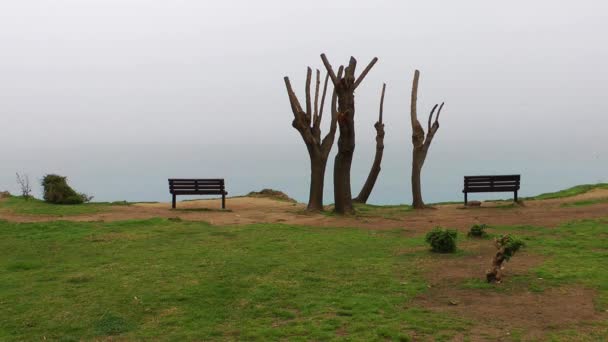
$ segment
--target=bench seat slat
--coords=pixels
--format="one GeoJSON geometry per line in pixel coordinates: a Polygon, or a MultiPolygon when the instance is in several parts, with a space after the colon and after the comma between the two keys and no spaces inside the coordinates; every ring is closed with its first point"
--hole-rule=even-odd
{"type": "Polygon", "coordinates": [[[213,181],[222,182],[225,180],[223,179],[195,179],[177,178],[171,178],[173,179],[169,179],[168,178],[169,182],[174,181],[193,181],[191,182],[198,181],[213,181]]]}
{"type": "Polygon", "coordinates": [[[465,179],[481,179],[485,178],[492,179],[520,179],[521,177],[521,175],[480,175],[478,176],[464,176],[465,179]]]}
{"type": "Polygon", "coordinates": [[[467,189],[465,192],[463,189],[463,192],[471,193],[476,192],[512,192],[520,189],[518,188],[474,188],[472,189],[467,189]]]}
{"type": "Polygon", "coordinates": [[[169,184],[193,184],[197,183],[202,184],[223,184],[223,182],[221,181],[169,181],[169,184]]]}
{"type": "Polygon", "coordinates": [[[506,182],[502,181],[504,182],[469,182],[465,183],[465,186],[481,186],[485,185],[490,186],[497,186],[514,185],[518,185],[521,183],[517,182],[506,182]]]}
{"type": "Polygon", "coordinates": [[[228,194],[224,191],[203,191],[183,190],[175,190],[177,191],[173,191],[170,193],[177,195],[213,195],[218,194],[216,195],[228,194]]]}
{"type": "Polygon", "coordinates": [[[173,185],[169,187],[171,188],[169,189],[198,189],[202,190],[217,189],[223,189],[224,187],[223,185],[219,186],[200,185],[198,186],[189,185],[185,186],[177,185],[173,185]]]}

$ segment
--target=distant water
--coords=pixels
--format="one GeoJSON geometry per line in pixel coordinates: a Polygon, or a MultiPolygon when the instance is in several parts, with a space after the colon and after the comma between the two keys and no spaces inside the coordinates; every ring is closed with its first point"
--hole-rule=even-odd
{"type": "MultiPolygon", "coordinates": [[[[15,181],[15,172],[28,173],[34,185],[35,195],[40,196],[39,181],[45,173],[55,173],[67,176],[71,185],[79,191],[95,196],[95,201],[169,201],[167,178],[174,177],[205,178],[225,178],[229,195],[239,195],[264,188],[277,189],[302,202],[307,201],[309,181],[309,161],[304,145],[298,141],[290,144],[262,145],[258,144],[174,145],[150,145],[100,146],[17,148],[6,151],[0,164],[0,190],[7,189],[17,194],[18,187],[15,181]]],[[[443,142],[431,147],[423,172],[423,195],[426,202],[462,200],[462,179],[464,175],[491,174],[522,174],[521,197],[561,189],[583,183],[608,182],[608,157],[605,148],[593,150],[570,144],[561,147],[523,144],[518,146],[506,143],[483,146],[470,142],[462,141],[450,144],[443,142]]],[[[411,144],[407,141],[387,141],[381,174],[368,202],[379,204],[411,203],[410,180],[411,144]]],[[[357,147],[353,167],[353,195],[357,194],[367,175],[374,154],[373,146],[357,147]]],[[[332,174],[335,145],[326,171],[325,204],[333,202],[332,174]]],[[[509,198],[510,193],[472,194],[470,199],[509,198]]]]}

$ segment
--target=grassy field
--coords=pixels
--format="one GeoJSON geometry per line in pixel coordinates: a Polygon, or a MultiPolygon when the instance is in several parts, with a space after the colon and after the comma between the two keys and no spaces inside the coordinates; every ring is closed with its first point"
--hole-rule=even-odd
{"type": "Polygon", "coordinates": [[[12,196],[0,202],[0,209],[8,210],[16,214],[36,215],[61,216],[69,216],[98,213],[108,210],[110,206],[121,205],[128,205],[128,202],[102,202],[88,203],[76,205],[63,205],[51,204],[35,198],[26,200],[22,197],[12,196]]]}
{"type": "MultiPolygon", "coordinates": [[[[339,340],[348,337],[358,340],[409,340],[412,335],[444,341],[455,335],[467,336],[475,323],[455,316],[436,313],[409,304],[414,297],[428,290],[421,265],[437,259],[424,245],[423,236],[405,237],[402,230],[382,231],[342,228],[319,228],[272,224],[226,227],[176,220],[153,219],[141,221],[75,223],[64,221],[41,223],[12,223],[0,221],[0,304],[4,315],[0,323],[0,341],[13,341],[49,339],[67,341],[87,340],[115,336],[129,340],[339,340]]],[[[530,278],[543,277],[542,286],[532,281],[525,284],[535,291],[571,284],[581,284],[598,290],[597,310],[608,309],[608,273],[606,268],[608,221],[579,221],[556,229],[529,227],[493,227],[493,233],[511,232],[525,238],[528,252],[546,255],[546,262],[534,269],[530,278]]],[[[599,324],[588,340],[608,339],[608,324],[599,324]]],[[[493,288],[476,279],[469,279],[469,287],[493,288]]],[[[557,329],[554,333],[557,341],[562,334],[574,333],[557,329]]],[[[453,259],[467,254],[467,250],[460,250],[453,259]]]]}
{"type": "Polygon", "coordinates": [[[406,338],[408,333],[414,331],[439,337],[467,327],[460,319],[444,317],[416,308],[404,309],[404,303],[425,289],[425,284],[415,264],[420,255],[396,255],[401,248],[422,245],[422,239],[401,239],[398,231],[377,233],[356,229],[332,229],[275,225],[257,225],[242,227],[214,227],[207,224],[154,219],[111,223],[80,223],[58,222],[27,224],[0,223],[0,299],[6,316],[0,326],[0,340],[25,340],[46,338],[74,340],[121,334],[125,337],[147,339],[161,338],[174,340],[211,339],[257,339],[294,338],[326,340],[336,338],[340,328],[364,338],[406,338]],[[435,333],[436,327],[442,327],[444,331],[435,333]]]}

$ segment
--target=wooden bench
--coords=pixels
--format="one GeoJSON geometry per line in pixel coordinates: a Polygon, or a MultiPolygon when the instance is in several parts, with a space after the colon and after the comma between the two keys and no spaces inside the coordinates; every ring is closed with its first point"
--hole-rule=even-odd
{"type": "Polygon", "coordinates": [[[168,179],[170,192],[172,195],[172,208],[176,208],[176,195],[222,195],[222,209],[225,209],[225,198],[228,193],[225,190],[224,179],[168,179]]]}
{"type": "Polygon", "coordinates": [[[463,191],[464,195],[464,203],[466,207],[468,201],[467,196],[468,193],[483,192],[514,192],[514,201],[518,202],[518,191],[520,188],[520,175],[491,175],[487,176],[464,176],[464,187],[463,191]]]}

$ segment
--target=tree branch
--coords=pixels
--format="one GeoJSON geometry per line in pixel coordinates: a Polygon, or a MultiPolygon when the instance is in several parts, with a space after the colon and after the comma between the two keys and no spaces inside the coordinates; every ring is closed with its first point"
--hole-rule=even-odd
{"type": "Polygon", "coordinates": [[[284,79],[290,103],[294,117],[296,117],[302,113],[302,109],[300,104],[292,88],[289,78],[286,76],[284,79]]]}
{"type": "Polygon", "coordinates": [[[354,85],[354,89],[356,89],[360,84],[372,68],[378,60],[377,56],[376,58],[375,56],[372,60],[364,70],[356,81],[354,85]]]}
{"type": "MultiPolygon", "coordinates": [[[[326,136],[323,139],[321,148],[324,153],[329,153],[333,144],[334,139],[337,128],[337,120],[338,116],[337,103],[338,96],[335,87],[332,94],[331,111],[332,117],[330,125],[330,129],[326,136]]],[[[338,78],[341,79],[344,68],[343,66],[340,66],[338,72],[338,78]]]]}
{"type": "Polygon", "coordinates": [[[433,107],[428,119],[427,131],[427,135],[431,130],[431,123],[433,115],[438,106],[436,103],[434,107],[433,107]]]}
{"type": "Polygon", "coordinates": [[[441,104],[437,113],[437,115],[435,119],[435,123],[439,124],[438,123],[439,116],[444,105],[444,102],[441,103],[443,104],[441,104]]]}
{"type": "Polygon", "coordinates": [[[326,56],[323,52],[321,55],[321,58],[326,69],[333,83],[335,87],[336,86],[338,82],[338,80],[333,70],[333,69],[326,56]]]}
{"type": "Polygon", "coordinates": [[[412,88],[411,97],[411,111],[410,109],[411,117],[411,123],[412,127],[414,127],[416,122],[417,122],[417,94],[418,90],[419,76],[420,74],[418,70],[415,70],[415,71],[412,88]]]}
{"type": "Polygon", "coordinates": [[[379,123],[382,124],[383,118],[383,107],[385,92],[386,87],[386,83],[383,83],[383,87],[382,88],[380,105],[379,112],[379,123]]]}
{"type": "Polygon", "coordinates": [[[319,95],[320,79],[320,73],[318,69],[316,71],[315,96],[314,99],[314,106],[313,123],[313,127],[315,127],[318,120],[319,111],[318,102],[319,95]]]}
{"type": "Polygon", "coordinates": [[[348,78],[352,79],[353,82],[355,82],[355,76],[354,76],[357,63],[356,59],[355,58],[351,56],[349,62],[349,64],[345,71],[345,78],[350,79],[348,78]]]}
{"type": "Polygon", "coordinates": [[[419,72],[417,69],[415,72],[412,88],[411,99],[411,115],[412,137],[412,142],[415,150],[424,146],[425,133],[423,129],[417,118],[417,97],[419,78],[419,72]]]}
{"type": "MultiPolygon", "coordinates": [[[[430,127],[430,117],[429,120],[429,130],[426,137],[424,144],[424,148],[426,151],[430,147],[432,140],[434,137],[440,126],[438,120],[439,115],[443,107],[444,103],[442,103],[436,115],[434,123],[430,127]]],[[[438,105],[435,105],[434,110],[438,105]]]]}
{"type": "Polygon", "coordinates": [[[306,97],[306,121],[308,125],[310,125],[311,119],[311,102],[310,87],[311,81],[312,71],[310,67],[308,67],[307,70],[306,85],[305,89],[306,97]]]}
{"type": "Polygon", "coordinates": [[[330,74],[326,73],[324,84],[319,111],[319,114],[316,122],[315,123],[316,128],[318,129],[322,120],[325,99],[326,97],[326,93],[329,79],[329,75],[330,74]]]}

